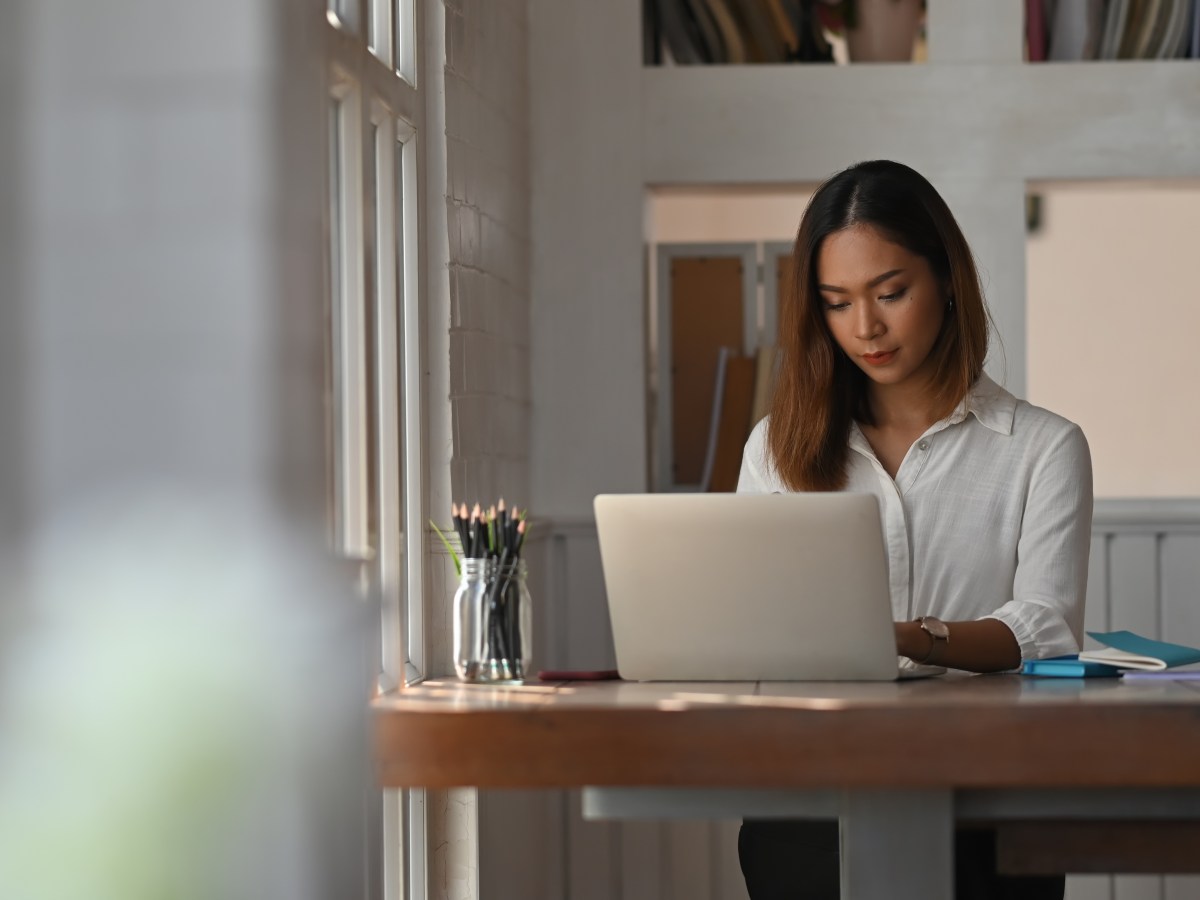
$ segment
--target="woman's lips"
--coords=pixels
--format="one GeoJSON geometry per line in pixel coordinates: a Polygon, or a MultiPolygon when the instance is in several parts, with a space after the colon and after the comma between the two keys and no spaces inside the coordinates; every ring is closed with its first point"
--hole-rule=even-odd
{"type": "Polygon", "coordinates": [[[869,364],[875,366],[883,365],[891,361],[897,351],[893,350],[884,352],[865,354],[861,357],[869,364]]]}

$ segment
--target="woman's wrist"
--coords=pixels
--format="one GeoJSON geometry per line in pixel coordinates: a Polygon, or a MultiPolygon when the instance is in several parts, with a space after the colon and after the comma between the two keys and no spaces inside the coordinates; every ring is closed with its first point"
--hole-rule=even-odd
{"type": "Polygon", "coordinates": [[[897,648],[898,655],[907,657],[916,661],[927,659],[933,647],[933,637],[922,629],[917,621],[894,622],[897,648]]]}

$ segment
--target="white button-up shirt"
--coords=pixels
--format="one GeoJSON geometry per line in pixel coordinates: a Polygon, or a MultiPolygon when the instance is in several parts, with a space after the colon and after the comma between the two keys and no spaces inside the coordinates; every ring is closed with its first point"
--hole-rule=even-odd
{"type": "MultiPolygon", "coordinates": [[[[1081,644],[1093,505],[1091,459],[1086,439],[1078,426],[1050,412],[1020,400],[984,375],[950,416],[932,425],[908,450],[893,481],[856,424],[850,426],[847,492],[873,493],[880,502],[894,618],[902,622],[927,613],[948,621],[996,618],[1009,625],[1026,660],[1077,652],[1081,644]]],[[[769,459],[765,419],[753,431],[746,445],[737,491],[748,493],[788,492],[769,459]]]]}

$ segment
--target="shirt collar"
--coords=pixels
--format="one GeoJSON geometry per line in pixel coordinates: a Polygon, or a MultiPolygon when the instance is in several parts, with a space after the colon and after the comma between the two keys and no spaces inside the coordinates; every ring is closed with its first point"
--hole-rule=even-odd
{"type": "MultiPolygon", "coordinates": [[[[981,373],[979,378],[950,415],[931,426],[925,434],[931,434],[962,422],[970,415],[974,415],[982,425],[1000,434],[1011,436],[1017,401],[1012,394],[997,384],[985,373],[981,373]]],[[[873,451],[857,423],[852,421],[848,443],[850,448],[869,456],[873,456],[873,451]]]]}
{"type": "Polygon", "coordinates": [[[997,384],[985,373],[981,373],[978,379],[947,420],[947,424],[956,424],[965,420],[968,415],[973,414],[982,425],[1000,434],[1011,435],[1016,411],[1016,397],[997,384]]]}

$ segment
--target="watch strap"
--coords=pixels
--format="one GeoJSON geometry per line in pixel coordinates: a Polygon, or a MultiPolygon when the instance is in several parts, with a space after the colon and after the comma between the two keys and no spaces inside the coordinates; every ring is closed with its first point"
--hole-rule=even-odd
{"type": "Polygon", "coordinates": [[[948,645],[949,639],[948,629],[943,621],[932,616],[919,616],[916,621],[923,632],[929,635],[931,641],[929,649],[925,656],[916,662],[921,665],[929,664],[939,643],[948,645]],[[941,628],[931,627],[927,620],[932,620],[941,628]]]}

